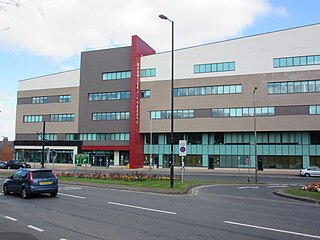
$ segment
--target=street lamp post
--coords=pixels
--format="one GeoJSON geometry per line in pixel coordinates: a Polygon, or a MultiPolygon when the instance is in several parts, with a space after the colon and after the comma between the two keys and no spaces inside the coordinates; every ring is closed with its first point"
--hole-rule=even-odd
{"type": "Polygon", "coordinates": [[[174,116],[174,100],[173,96],[174,88],[174,21],[171,20],[166,16],[162,14],[158,16],[161,18],[161,19],[170,21],[172,26],[172,40],[171,59],[171,128],[170,141],[171,149],[169,162],[170,166],[170,188],[174,188],[174,162],[173,164],[174,158],[173,151],[174,131],[174,120],[173,122],[174,116]]]}
{"type": "Polygon", "coordinates": [[[44,168],[45,156],[45,137],[46,123],[47,122],[43,121],[43,125],[42,136],[42,157],[41,164],[41,168],[44,168]]]}
{"type": "Polygon", "coordinates": [[[255,96],[256,90],[259,88],[255,87],[254,86],[253,95],[253,100],[254,116],[254,143],[255,165],[255,182],[258,183],[258,166],[257,149],[257,137],[256,120],[256,94],[255,96]]]}

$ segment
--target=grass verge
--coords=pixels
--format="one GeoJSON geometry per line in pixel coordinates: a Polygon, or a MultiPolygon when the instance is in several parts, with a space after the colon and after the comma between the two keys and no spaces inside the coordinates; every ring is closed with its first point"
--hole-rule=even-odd
{"type": "MultiPolygon", "coordinates": [[[[156,180],[136,181],[114,180],[105,179],[107,180],[92,179],[80,178],[66,177],[58,177],[59,180],[63,181],[67,181],[88,183],[101,184],[118,185],[122,185],[136,187],[151,188],[155,188],[167,190],[170,190],[170,180],[156,180]]],[[[221,183],[222,182],[210,181],[185,180],[184,180],[183,184],[181,180],[175,180],[174,183],[174,191],[181,191],[185,192],[191,187],[197,186],[200,185],[213,185],[221,183]]]]}
{"type": "Polygon", "coordinates": [[[320,192],[317,192],[305,191],[299,188],[290,188],[286,190],[285,193],[296,196],[309,198],[312,199],[316,200],[320,200],[320,192]]]}

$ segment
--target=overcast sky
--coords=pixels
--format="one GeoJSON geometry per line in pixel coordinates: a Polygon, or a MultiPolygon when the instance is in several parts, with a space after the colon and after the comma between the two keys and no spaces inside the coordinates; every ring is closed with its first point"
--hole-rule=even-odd
{"type": "MultiPolygon", "coordinates": [[[[17,86],[19,80],[53,73],[71,69],[79,68],[79,55],[80,51],[130,45],[131,35],[138,35],[158,52],[170,50],[171,27],[169,22],[161,20],[157,15],[164,14],[175,22],[175,48],[179,48],[243,36],[320,22],[319,18],[320,0],[171,0],[118,0],[114,1],[106,0],[20,0],[19,6],[6,4],[0,10],[0,105],[0,136],[8,136],[10,140],[14,140],[15,115],[17,86]]],[[[0,2],[9,2],[9,0],[1,0],[0,2]]]]}

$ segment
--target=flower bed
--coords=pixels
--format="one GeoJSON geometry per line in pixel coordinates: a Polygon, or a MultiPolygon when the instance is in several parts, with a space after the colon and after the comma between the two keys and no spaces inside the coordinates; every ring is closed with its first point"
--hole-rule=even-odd
{"type": "MultiPolygon", "coordinates": [[[[57,177],[71,177],[78,178],[97,179],[104,180],[109,179],[107,180],[136,181],[158,180],[170,180],[170,177],[167,175],[153,174],[149,174],[136,171],[138,172],[122,173],[112,172],[108,174],[104,172],[62,172],[56,173],[57,177]]],[[[180,176],[175,176],[175,180],[180,180],[180,176]]]]}
{"type": "Polygon", "coordinates": [[[316,182],[314,183],[313,183],[306,185],[303,187],[302,186],[302,190],[314,192],[320,192],[320,182],[316,182]]]}

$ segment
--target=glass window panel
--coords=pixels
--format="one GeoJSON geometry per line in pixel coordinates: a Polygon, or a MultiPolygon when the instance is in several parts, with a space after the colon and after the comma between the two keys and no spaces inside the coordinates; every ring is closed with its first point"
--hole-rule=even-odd
{"type": "Polygon", "coordinates": [[[205,67],[205,72],[211,72],[211,64],[206,64],[205,67]]]}
{"type": "Polygon", "coordinates": [[[224,113],[223,116],[226,117],[230,117],[230,110],[231,109],[228,108],[224,109],[224,113]]]}
{"type": "Polygon", "coordinates": [[[275,89],[274,87],[274,93],[276,94],[280,94],[281,92],[281,83],[275,83],[274,85],[275,89]]]}
{"type": "Polygon", "coordinates": [[[242,117],[242,108],[237,108],[236,111],[236,116],[241,117],[242,117]]]}
{"type": "Polygon", "coordinates": [[[286,94],[288,91],[288,86],[287,82],[282,82],[281,85],[281,92],[282,94],[286,94]]]}
{"type": "Polygon", "coordinates": [[[293,58],[289,57],[287,59],[287,64],[286,62],[287,66],[288,67],[293,66],[293,58]]]}
{"type": "Polygon", "coordinates": [[[199,73],[200,71],[200,66],[198,65],[194,65],[194,73],[199,73]]]}
{"type": "Polygon", "coordinates": [[[315,81],[308,81],[308,86],[309,92],[315,92],[316,90],[315,81]]]}
{"type": "Polygon", "coordinates": [[[261,116],[262,114],[262,109],[260,107],[256,107],[256,116],[261,116]]]}
{"type": "Polygon", "coordinates": [[[316,107],[317,106],[309,106],[309,114],[313,115],[318,113],[317,112],[316,110],[317,110],[316,107]]]}
{"type": "Polygon", "coordinates": [[[217,63],[216,65],[215,63],[211,65],[212,72],[217,72],[218,71],[217,68],[217,63]]]}
{"type": "Polygon", "coordinates": [[[320,92],[320,80],[317,80],[316,83],[316,92],[320,92]]]}
{"type": "Polygon", "coordinates": [[[280,58],[280,67],[286,67],[286,58],[280,58]]]}
{"type": "Polygon", "coordinates": [[[236,85],[236,93],[242,93],[242,85],[236,85]]]}
{"type": "Polygon", "coordinates": [[[212,94],[212,88],[210,85],[209,87],[205,87],[205,94],[210,95],[212,94]]]}
{"type": "Polygon", "coordinates": [[[295,83],[293,82],[288,82],[288,93],[294,93],[295,91],[295,83]]]}
{"type": "Polygon", "coordinates": [[[223,71],[223,63],[218,63],[217,66],[217,71],[219,72],[223,71]]]}
{"type": "Polygon", "coordinates": [[[213,86],[212,89],[212,94],[218,94],[218,87],[217,86],[213,86]]]}
{"type": "Polygon", "coordinates": [[[236,70],[235,69],[235,62],[230,62],[229,70],[232,71],[236,70]]]}
{"type": "Polygon", "coordinates": [[[280,59],[279,58],[275,58],[274,60],[273,58],[273,67],[275,68],[280,67],[280,59]]]}
{"type": "Polygon", "coordinates": [[[230,117],[235,117],[236,115],[236,109],[234,108],[230,108],[230,117]]]}
{"type": "Polygon", "coordinates": [[[223,93],[225,94],[229,94],[230,92],[230,86],[226,85],[227,86],[223,86],[223,93]]]}
{"type": "Polygon", "coordinates": [[[200,70],[199,71],[200,73],[204,73],[205,71],[205,65],[203,64],[200,65],[200,70]]]}
{"type": "Polygon", "coordinates": [[[243,108],[242,112],[243,110],[243,116],[249,116],[249,108],[243,108]]]}
{"type": "Polygon", "coordinates": [[[316,55],[318,56],[314,56],[314,64],[320,64],[320,55],[316,55]]]}
{"type": "Polygon", "coordinates": [[[299,93],[302,92],[301,82],[296,82],[294,83],[295,89],[294,87],[295,91],[294,89],[295,93],[299,93]]]}
{"type": "Polygon", "coordinates": [[[214,118],[218,117],[218,109],[212,109],[212,117],[214,118]]]}
{"type": "Polygon", "coordinates": [[[308,56],[307,59],[307,64],[310,65],[314,65],[315,64],[314,61],[314,56],[308,56]]]}
{"type": "Polygon", "coordinates": [[[304,57],[300,57],[300,64],[301,66],[306,65],[307,65],[307,57],[303,56],[304,57]]]}
{"type": "Polygon", "coordinates": [[[300,58],[298,57],[294,57],[293,60],[293,65],[296,66],[300,66],[300,58]]]}
{"type": "Polygon", "coordinates": [[[308,89],[308,81],[302,81],[301,84],[302,92],[309,92],[308,89]]]}
{"type": "Polygon", "coordinates": [[[223,63],[223,71],[229,71],[229,63],[223,63]]]}
{"type": "Polygon", "coordinates": [[[231,85],[230,88],[230,93],[232,94],[236,93],[236,86],[235,85],[231,85]]]}
{"type": "Polygon", "coordinates": [[[274,94],[275,92],[275,84],[273,83],[268,83],[267,87],[268,85],[268,94],[274,94]]]}
{"type": "Polygon", "coordinates": [[[223,94],[223,86],[218,86],[218,94],[223,94]]]}

